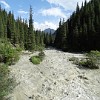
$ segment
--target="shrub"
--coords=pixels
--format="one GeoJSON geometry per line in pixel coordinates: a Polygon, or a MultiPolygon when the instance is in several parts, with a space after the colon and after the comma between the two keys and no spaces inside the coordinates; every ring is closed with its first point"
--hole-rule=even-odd
{"type": "Polygon", "coordinates": [[[78,58],[74,57],[72,57],[68,59],[70,60],[68,61],[74,61],[78,58]]]}
{"type": "Polygon", "coordinates": [[[32,56],[30,59],[30,61],[34,64],[40,64],[41,60],[42,61],[39,56],[32,56]]]}
{"type": "Polygon", "coordinates": [[[98,51],[92,51],[86,54],[86,56],[94,63],[98,66],[100,66],[100,52],[98,51]]]}
{"type": "Polygon", "coordinates": [[[42,59],[43,59],[45,55],[46,54],[42,51],[37,55],[42,59]]]}
{"type": "Polygon", "coordinates": [[[8,41],[2,40],[0,38],[0,100],[3,100],[4,99],[4,95],[5,97],[10,91],[13,87],[14,82],[12,78],[9,78],[9,70],[7,65],[10,65],[15,63],[19,58],[19,51],[20,51],[18,47],[17,49],[12,46],[8,41]]]}
{"type": "Polygon", "coordinates": [[[8,65],[0,64],[0,100],[3,100],[4,99],[4,95],[5,96],[10,92],[13,81],[13,79],[9,78],[9,70],[7,66],[8,65]]]}
{"type": "Polygon", "coordinates": [[[0,55],[0,62],[3,62],[4,61],[4,57],[1,53],[0,55]]]}
{"type": "Polygon", "coordinates": [[[85,54],[90,57],[100,57],[100,52],[96,50],[97,51],[92,51],[94,50],[90,51],[89,53],[85,54]]]}
{"type": "Polygon", "coordinates": [[[42,51],[37,55],[39,56],[32,56],[30,59],[30,61],[34,64],[40,64],[41,61],[42,63],[42,59],[43,60],[45,55],[43,51],[42,51]]]}
{"type": "Polygon", "coordinates": [[[79,64],[81,66],[92,69],[98,69],[100,67],[96,65],[93,60],[89,59],[85,60],[87,61],[80,61],[79,64]]]}
{"type": "Polygon", "coordinates": [[[72,63],[78,65],[79,63],[79,59],[75,57],[71,57],[70,59],[69,57],[69,61],[70,61],[74,62],[72,63]]]}
{"type": "Polygon", "coordinates": [[[13,47],[9,42],[5,41],[6,42],[1,42],[0,45],[0,62],[3,62],[9,65],[14,64],[19,58],[18,54],[19,55],[18,53],[20,52],[18,50],[20,49],[15,50],[17,49],[13,47]]]}
{"type": "Polygon", "coordinates": [[[86,54],[86,57],[88,57],[84,60],[79,62],[79,65],[85,67],[92,69],[99,69],[100,63],[100,52],[98,51],[90,51],[90,52],[86,54]]]}
{"type": "Polygon", "coordinates": [[[100,52],[98,51],[90,51],[90,52],[86,54],[86,58],[84,58],[81,60],[77,59],[79,58],[74,57],[70,58],[69,61],[73,61],[74,64],[88,68],[93,69],[99,69],[100,63],[100,52]]]}
{"type": "Polygon", "coordinates": [[[17,45],[16,50],[19,54],[23,49],[18,46],[17,45]]]}

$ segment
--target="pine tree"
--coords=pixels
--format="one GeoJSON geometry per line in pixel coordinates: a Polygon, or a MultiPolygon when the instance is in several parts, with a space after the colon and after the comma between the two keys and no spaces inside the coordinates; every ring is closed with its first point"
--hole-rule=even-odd
{"type": "Polygon", "coordinates": [[[78,4],[77,2],[76,13],[79,13],[80,9],[78,4]]]}
{"type": "Polygon", "coordinates": [[[54,42],[56,47],[62,49],[64,48],[63,43],[64,43],[64,44],[67,49],[68,50],[81,51],[79,50],[84,51],[88,51],[92,49],[95,50],[100,50],[100,33],[99,35],[100,31],[100,1],[98,0],[91,0],[88,4],[86,0],[85,1],[83,6],[83,2],[81,7],[80,9],[77,3],[76,11],[74,12],[73,13],[67,21],[66,23],[65,21],[66,25],[66,29],[64,27],[64,23],[62,24],[60,20],[59,27],[56,31],[55,34],[56,32],[55,42],[54,42]],[[61,41],[65,39],[63,38],[66,37],[66,41],[67,42],[63,42],[61,41]],[[66,30],[66,35],[65,37],[64,32],[65,34],[64,30],[66,30]]]}
{"type": "Polygon", "coordinates": [[[10,12],[9,12],[7,20],[7,36],[10,40],[12,44],[15,44],[14,35],[15,37],[15,27],[16,29],[15,24],[14,15],[10,12]]]}
{"type": "Polygon", "coordinates": [[[50,46],[52,46],[53,42],[53,36],[51,32],[51,29],[50,31],[50,35],[49,33],[50,41],[50,46]]]}
{"type": "Polygon", "coordinates": [[[23,23],[21,18],[20,17],[19,29],[20,36],[19,39],[20,47],[24,48],[24,23],[23,25],[24,20],[23,23]]]}
{"type": "Polygon", "coordinates": [[[6,13],[5,8],[2,13],[3,13],[2,21],[3,23],[2,22],[3,25],[4,31],[3,35],[4,33],[4,38],[7,39],[7,11],[6,13]]]}
{"type": "Polygon", "coordinates": [[[2,20],[2,17],[0,15],[0,38],[4,38],[4,28],[2,22],[3,24],[2,20]]]}
{"type": "Polygon", "coordinates": [[[30,5],[30,13],[29,22],[28,35],[28,45],[27,43],[28,48],[27,49],[31,50],[35,50],[35,45],[36,47],[35,40],[35,36],[33,28],[33,23],[32,14],[33,16],[32,11],[32,7],[30,5]]]}
{"type": "Polygon", "coordinates": [[[42,31],[40,34],[40,46],[43,47],[44,47],[44,42],[43,41],[44,39],[42,31]]]}
{"type": "Polygon", "coordinates": [[[56,48],[60,48],[61,44],[60,46],[61,42],[60,39],[61,41],[61,29],[62,23],[60,18],[59,27],[56,31],[55,33],[56,35],[55,39],[54,44],[56,48]]]}
{"type": "Polygon", "coordinates": [[[24,23],[24,45],[25,49],[28,49],[28,29],[27,20],[25,20],[24,23]]]}
{"type": "Polygon", "coordinates": [[[15,44],[19,45],[20,41],[20,27],[19,29],[20,25],[20,20],[18,16],[18,20],[17,18],[15,25],[16,23],[16,27],[15,40],[15,44]]]}
{"type": "Polygon", "coordinates": [[[63,23],[62,30],[61,34],[62,32],[61,39],[61,45],[63,50],[67,49],[66,48],[66,36],[67,38],[66,33],[66,24],[63,20],[64,25],[63,23]]]}

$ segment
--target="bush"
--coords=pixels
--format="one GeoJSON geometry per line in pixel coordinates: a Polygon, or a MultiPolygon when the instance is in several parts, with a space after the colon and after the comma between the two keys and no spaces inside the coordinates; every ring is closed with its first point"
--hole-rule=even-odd
{"type": "Polygon", "coordinates": [[[11,44],[10,42],[9,44],[9,42],[2,39],[0,39],[0,100],[3,100],[4,99],[4,95],[5,96],[12,90],[14,82],[12,78],[9,78],[9,72],[8,65],[14,64],[19,58],[19,56],[20,48],[14,48],[11,44]]]}
{"type": "Polygon", "coordinates": [[[93,60],[89,59],[85,60],[87,61],[80,61],[79,64],[81,66],[92,69],[99,69],[99,66],[96,65],[93,60]]]}
{"type": "Polygon", "coordinates": [[[100,52],[96,50],[97,51],[92,51],[94,50],[90,51],[90,52],[86,54],[86,56],[93,57],[99,57],[100,59],[100,52]]]}
{"type": "Polygon", "coordinates": [[[87,68],[94,69],[99,69],[100,63],[100,52],[98,51],[90,51],[90,52],[86,54],[86,57],[88,57],[84,60],[79,62],[79,65],[87,68]]]}
{"type": "Polygon", "coordinates": [[[14,48],[9,42],[5,41],[6,42],[1,42],[0,45],[0,62],[4,62],[6,64],[10,65],[15,63],[19,58],[18,54],[19,55],[18,53],[20,52],[18,51],[19,49],[14,48]]]}
{"type": "Polygon", "coordinates": [[[41,61],[42,63],[42,59],[43,60],[45,55],[43,51],[42,51],[37,55],[39,56],[32,56],[30,59],[30,61],[34,64],[40,64],[41,61]]]}
{"type": "Polygon", "coordinates": [[[32,56],[30,59],[30,61],[34,64],[40,64],[41,60],[42,61],[39,56],[32,56]]]}
{"type": "Polygon", "coordinates": [[[42,51],[37,55],[42,59],[43,59],[45,55],[46,54],[42,51]]]}
{"type": "Polygon", "coordinates": [[[3,62],[4,61],[4,57],[1,53],[0,55],[0,62],[3,62]]]}
{"type": "Polygon", "coordinates": [[[70,61],[74,62],[72,63],[78,65],[79,63],[79,59],[75,57],[71,57],[70,59],[69,57],[69,61],[70,61]]]}
{"type": "Polygon", "coordinates": [[[13,80],[14,79],[9,78],[9,70],[7,66],[8,65],[0,64],[0,100],[3,100],[4,99],[4,95],[5,96],[10,92],[13,80]]]}
{"type": "Polygon", "coordinates": [[[78,58],[74,57],[72,57],[68,59],[70,60],[68,61],[74,61],[78,58]]]}
{"type": "Polygon", "coordinates": [[[98,66],[100,66],[100,52],[98,51],[92,51],[86,54],[86,56],[94,63],[98,66]]]}
{"type": "Polygon", "coordinates": [[[19,54],[23,49],[18,46],[17,45],[16,50],[19,54]]]}
{"type": "Polygon", "coordinates": [[[100,52],[98,51],[90,51],[90,52],[86,54],[86,58],[84,58],[81,60],[77,59],[79,58],[74,57],[70,58],[69,61],[73,61],[74,64],[88,68],[93,69],[99,69],[100,63],[100,52]]]}

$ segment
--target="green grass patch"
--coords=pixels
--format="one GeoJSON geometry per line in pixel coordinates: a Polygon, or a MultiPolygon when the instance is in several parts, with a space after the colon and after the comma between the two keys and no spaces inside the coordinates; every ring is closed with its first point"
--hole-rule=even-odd
{"type": "Polygon", "coordinates": [[[41,63],[44,58],[45,55],[43,51],[42,51],[37,55],[39,56],[32,56],[30,59],[31,62],[36,65],[41,63]]]}
{"type": "Polygon", "coordinates": [[[39,63],[43,60],[38,56],[32,56],[30,59],[31,62],[36,65],[39,64],[41,64],[39,63]]]}

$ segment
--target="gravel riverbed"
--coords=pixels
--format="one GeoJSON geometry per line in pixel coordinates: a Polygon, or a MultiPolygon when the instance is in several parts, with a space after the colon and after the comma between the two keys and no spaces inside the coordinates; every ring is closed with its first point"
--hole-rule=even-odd
{"type": "Polygon", "coordinates": [[[83,68],[79,68],[71,62],[70,63],[69,58],[74,57],[76,57],[81,58],[85,56],[82,54],[77,54],[64,52],[53,49],[49,49],[44,51],[45,55],[46,55],[42,63],[38,65],[33,65],[29,60],[32,55],[36,55],[38,53],[29,54],[31,53],[23,53],[20,58],[20,59],[16,64],[9,67],[11,71],[11,76],[12,74],[18,84],[15,88],[14,87],[13,93],[9,95],[9,99],[12,100],[100,100],[100,69],[96,70],[91,70],[83,68]]]}

